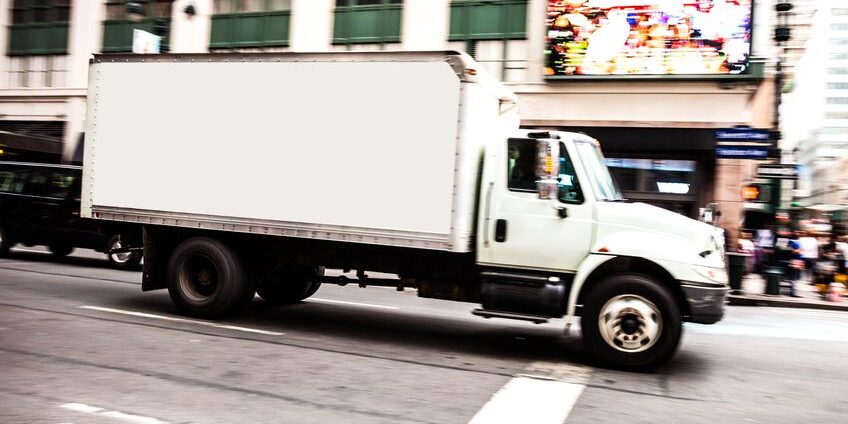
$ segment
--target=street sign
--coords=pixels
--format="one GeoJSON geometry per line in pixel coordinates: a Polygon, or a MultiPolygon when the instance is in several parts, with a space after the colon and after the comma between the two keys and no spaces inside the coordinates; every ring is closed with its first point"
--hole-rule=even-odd
{"type": "Polygon", "coordinates": [[[769,134],[769,130],[765,129],[745,128],[730,128],[726,129],[721,129],[714,131],[714,137],[715,141],[753,142],[768,142],[770,139],[769,134]]]}
{"type": "Polygon", "coordinates": [[[715,147],[715,157],[721,159],[767,159],[769,154],[769,146],[737,145],[722,145],[715,147]]]}
{"type": "Polygon", "coordinates": [[[789,179],[794,180],[798,179],[798,170],[795,164],[766,164],[764,165],[759,165],[757,169],[757,177],[762,178],[785,179],[789,179]]]}

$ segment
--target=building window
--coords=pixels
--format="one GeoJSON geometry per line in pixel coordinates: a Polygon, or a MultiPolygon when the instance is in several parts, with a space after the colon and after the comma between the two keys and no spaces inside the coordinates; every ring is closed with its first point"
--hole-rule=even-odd
{"type": "Polygon", "coordinates": [[[70,0],[15,0],[12,4],[12,23],[9,27],[9,55],[41,55],[66,54],[67,50],[70,10],[70,0]]]}
{"type": "Polygon", "coordinates": [[[830,59],[833,60],[848,60],[848,53],[834,53],[830,55],[830,59]]]}
{"type": "Polygon", "coordinates": [[[450,7],[450,22],[449,41],[455,41],[516,39],[526,39],[526,22],[527,0],[452,0],[450,7]]]}
{"type": "Polygon", "coordinates": [[[133,30],[137,29],[162,36],[160,51],[165,53],[168,49],[168,29],[170,25],[171,7],[174,0],[161,0],[137,1],[141,6],[140,14],[128,10],[127,1],[111,0],[107,2],[107,16],[104,22],[103,41],[102,52],[132,52],[133,30]]]}
{"type": "Polygon", "coordinates": [[[830,89],[843,90],[848,89],[848,82],[832,82],[827,84],[827,88],[830,89]]]}
{"type": "Polygon", "coordinates": [[[621,189],[626,192],[662,193],[666,194],[689,195],[694,193],[696,162],[691,160],[638,159],[634,158],[606,158],[606,163],[611,173],[621,189]]]}
{"type": "Polygon", "coordinates": [[[825,113],[825,119],[844,120],[848,119],[848,112],[829,112],[825,113]]]}
{"type": "Polygon", "coordinates": [[[827,97],[826,102],[829,104],[839,104],[841,105],[848,104],[848,97],[827,97]]]}
{"type": "Polygon", "coordinates": [[[832,75],[843,75],[848,74],[848,68],[828,68],[828,73],[832,75]]]}
{"type": "Polygon", "coordinates": [[[334,13],[334,21],[333,44],[389,43],[396,43],[401,41],[401,20],[403,4],[403,0],[336,0],[336,5],[334,13]]]}
{"type": "Polygon", "coordinates": [[[289,37],[291,14],[291,0],[215,0],[211,26],[210,48],[272,47],[289,45],[289,37]]]}
{"type": "Polygon", "coordinates": [[[840,30],[848,30],[848,23],[833,23],[835,24],[831,24],[831,30],[839,31],[840,30]]]}
{"type": "Polygon", "coordinates": [[[848,38],[840,38],[836,39],[831,39],[830,42],[831,45],[848,45],[848,38]]]}

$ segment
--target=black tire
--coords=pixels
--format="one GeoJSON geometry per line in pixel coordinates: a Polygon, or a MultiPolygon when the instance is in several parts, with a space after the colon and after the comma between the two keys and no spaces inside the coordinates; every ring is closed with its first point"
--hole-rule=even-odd
{"type": "Polygon", "coordinates": [[[258,286],[256,293],[266,302],[274,306],[286,305],[298,302],[310,297],[317,292],[322,283],[314,281],[317,276],[323,275],[323,267],[316,268],[306,267],[299,267],[297,268],[286,268],[275,272],[258,286]]]}
{"type": "Polygon", "coordinates": [[[121,240],[119,235],[115,235],[109,241],[106,250],[107,259],[111,267],[118,269],[138,269],[139,266],[142,259],[142,252],[131,252],[123,254],[111,254],[109,253],[112,249],[121,247],[121,240]]]}
{"type": "Polygon", "coordinates": [[[74,246],[70,246],[59,244],[49,246],[49,250],[55,257],[59,258],[63,258],[67,256],[74,251],[74,246]]]}
{"type": "Polygon", "coordinates": [[[676,352],[680,342],[682,333],[682,317],[677,303],[671,292],[650,277],[639,274],[624,274],[610,277],[589,290],[585,298],[581,318],[581,325],[584,342],[592,358],[596,358],[604,366],[634,370],[650,370],[668,361],[676,352]],[[607,311],[602,318],[602,310],[607,311]],[[655,333],[655,337],[650,337],[651,333],[655,333]],[[658,329],[652,332],[649,328],[658,329]]]}
{"type": "Polygon", "coordinates": [[[195,237],[182,242],[174,251],[168,265],[168,291],[173,301],[180,309],[193,316],[204,318],[217,318],[236,312],[251,302],[255,290],[245,275],[241,260],[229,246],[215,239],[204,237],[195,237]]]}
{"type": "Polygon", "coordinates": [[[10,249],[14,243],[8,237],[8,233],[1,224],[0,227],[0,257],[4,257],[8,255],[10,249]]]}

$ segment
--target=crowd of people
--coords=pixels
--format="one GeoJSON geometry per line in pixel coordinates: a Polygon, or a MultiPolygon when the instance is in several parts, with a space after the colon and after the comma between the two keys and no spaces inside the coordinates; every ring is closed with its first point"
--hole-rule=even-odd
{"type": "Polygon", "coordinates": [[[848,236],[821,235],[810,231],[804,231],[781,228],[775,231],[771,227],[749,232],[742,232],[738,242],[737,252],[750,254],[746,262],[747,273],[762,273],[769,268],[781,271],[782,279],[789,291],[789,296],[800,297],[796,285],[806,283],[815,285],[816,289],[824,299],[836,300],[842,296],[832,296],[836,292],[844,292],[848,267],[848,236]]]}

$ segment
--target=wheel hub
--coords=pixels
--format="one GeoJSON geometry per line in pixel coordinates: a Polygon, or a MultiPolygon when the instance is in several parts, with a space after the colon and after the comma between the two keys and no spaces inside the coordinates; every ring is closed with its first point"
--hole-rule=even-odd
{"type": "Polygon", "coordinates": [[[207,258],[203,256],[197,256],[188,260],[183,267],[179,275],[179,284],[181,285],[183,293],[194,301],[201,302],[207,299],[214,294],[217,289],[219,276],[218,270],[212,262],[207,258]]]}
{"type": "Polygon", "coordinates": [[[641,296],[628,294],[613,297],[602,307],[598,324],[601,335],[608,344],[618,350],[630,353],[635,353],[647,350],[655,344],[662,332],[662,317],[658,308],[651,302],[641,296]]]}

